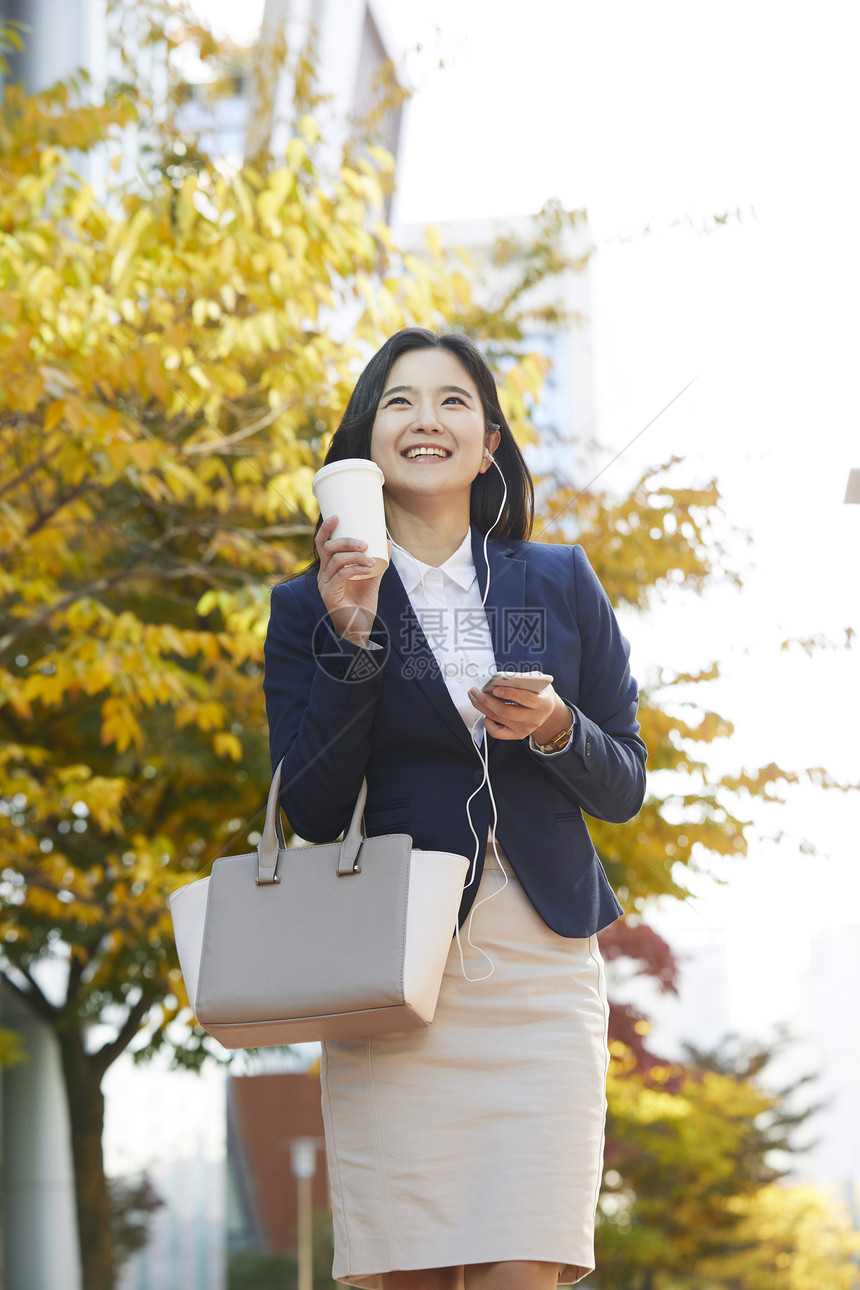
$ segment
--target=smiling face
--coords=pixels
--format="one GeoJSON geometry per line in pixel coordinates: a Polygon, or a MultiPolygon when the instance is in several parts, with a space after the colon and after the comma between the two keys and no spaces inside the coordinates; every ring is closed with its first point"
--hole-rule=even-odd
{"type": "Polygon", "coordinates": [[[472,481],[492,464],[484,454],[485,447],[492,452],[500,439],[498,432],[486,435],[484,414],[479,392],[469,373],[456,357],[445,349],[416,349],[403,354],[392,366],[377,409],[371,436],[371,459],[379,465],[385,477],[385,494],[396,506],[408,511],[433,498],[464,509],[467,516],[472,481]]]}

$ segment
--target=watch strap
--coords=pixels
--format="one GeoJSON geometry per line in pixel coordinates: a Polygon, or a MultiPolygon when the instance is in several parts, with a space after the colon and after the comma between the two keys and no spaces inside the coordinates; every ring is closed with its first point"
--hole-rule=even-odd
{"type": "Polygon", "coordinates": [[[538,743],[532,736],[530,741],[534,749],[539,752],[545,754],[562,751],[569,743],[572,735],[575,718],[571,712],[571,725],[563,730],[550,741],[543,743],[538,743]]]}

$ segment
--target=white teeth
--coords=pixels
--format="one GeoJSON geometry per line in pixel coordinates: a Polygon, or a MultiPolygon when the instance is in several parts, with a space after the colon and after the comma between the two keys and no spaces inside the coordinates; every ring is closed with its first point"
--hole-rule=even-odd
{"type": "Polygon", "coordinates": [[[420,456],[432,456],[444,458],[450,455],[446,450],[438,448],[422,447],[416,447],[408,450],[405,455],[407,459],[413,459],[420,456]]]}

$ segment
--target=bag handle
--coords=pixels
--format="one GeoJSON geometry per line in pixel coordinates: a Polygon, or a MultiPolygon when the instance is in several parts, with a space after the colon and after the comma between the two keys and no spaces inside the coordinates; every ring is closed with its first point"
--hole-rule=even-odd
{"type": "Polygon", "coordinates": [[[361,846],[364,839],[362,830],[363,814],[367,793],[367,780],[363,777],[350,824],[345,834],[340,847],[337,871],[338,876],[361,873],[358,857],[361,846]]]}
{"type": "MultiPolygon", "coordinates": [[[[282,761],[274,771],[267,801],[265,821],[261,838],[257,846],[258,868],[256,882],[258,886],[276,884],[281,880],[276,872],[280,850],[286,849],[279,799],[282,761]]],[[[363,778],[350,823],[340,847],[337,874],[343,876],[361,872],[358,856],[363,839],[362,820],[367,793],[367,780],[363,778]]]]}

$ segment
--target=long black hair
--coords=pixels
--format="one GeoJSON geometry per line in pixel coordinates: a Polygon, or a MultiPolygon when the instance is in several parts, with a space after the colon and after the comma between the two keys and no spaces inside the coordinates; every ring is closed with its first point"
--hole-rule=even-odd
{"type": "MultiPolygon", "coordinates": [[[[486,432],[500,431],[501,439],[493,455],[507,485],[507,498],[498,524],[493,527],[504,494],[502,480],[494,467],[476,477],[471,486],[470,521],[483,535],[493,528],[493,538],[528,539],[532,530],[534,511],[534,489],[530,473],[500,406],[496,384],[491,369],[476,344],[467,335],[456,333],[438,334],[426,328],[410,327],[393,334],[369,361],[359,378],[325,457],[325,465],[348,458],[371,459],[371,434],[378,407],[393,365],[404,353],[420,349],[444,349],[456,357],[473,379],[481,399],[486,432]]],[[[317,569],[320,562],[316,559],[306,572],[317,569]]],[[[315,533],[323,522],[319,519],[315,533]]]]}

